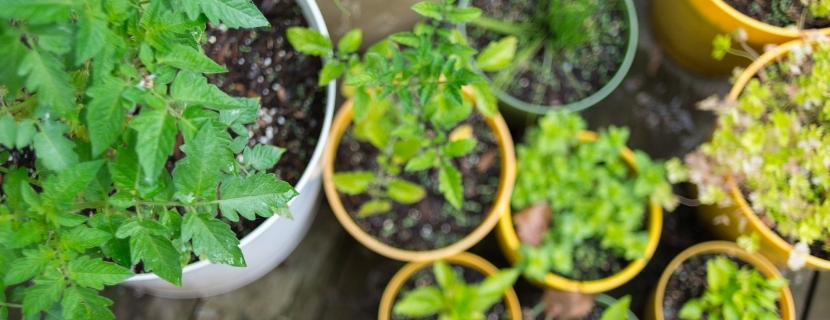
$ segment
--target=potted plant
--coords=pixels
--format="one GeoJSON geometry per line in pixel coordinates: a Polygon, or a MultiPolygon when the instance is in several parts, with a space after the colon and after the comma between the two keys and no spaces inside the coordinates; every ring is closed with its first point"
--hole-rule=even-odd
{"type": "Polygon", "coordinates": [[[655,163],[643,152],[634,152],[624,147],[628,137],[628,129],[612,127],[599,133],[585,131],[585,121],[575,113],[556,112],[550,113],[541,119],[538,126],[530,129],[525,143],[517,148],[519,173],[511,201],[515,214],[502,216],[497,231],[502,249],[510,262],[522,264],[525,275],[533,281],[554,289],[591,294],[610,290],[628,281],[640,271],[652,256],[659,240],[662,221],[661,204],[672,208],[674,198],[661,164],[655,163]]]}
{"type": "MultiPolygon", "coordinates": [[[[364,245],[385,256],[403,261],[440,259],[461,252],[476,243],[494,227],[500,214],[506,211],[515,173],[512,141],[502,118],[498,115],[495,97],[487,86],[484,78],[470,70],[467,61],[477,52],[466,46],[457,31],[440,27],[442,21],[461,22],[474,18],[480,12],[455,8],[449,1],[437,3],[420,3],[413,6],[413,10],[432,19],[429,23],[418,23],[412,32],[397,33],[369,48],[361,61],[354,52],[359,46],[361,32],[353,31],[345,35],[334,52],[332,43],[309,30],[300,28],[289,30],[288,40],[301,51],[331,58],[322,71],[321,78],[330,80],[345,73],[345,84],[351,87],[352,96],[337,113],[324,159],[323,183],[330,205],[341,224],[364,245]]],[[[478,55],[484,63],[496,66],[506,64],[513,55],[512,47],[496,42],[478,55]]]]}
{"type": "Polygon", "coordinates": [[[270,26],[256,28],[228,29],[226,24],[209,24],[201,41],[206,55],[230,72],[206,74],[209,83],[217,85],[222,91],[235,96],[258,96],[261,100],[258,107],[233,115],[240,118],[257,119],[250,124],[232,123],[231,130],[235,135],[232,146],[240,158],[258,157],[266,150],[256,145],[263,144],[278,146],[285,150],[276,163],[255,163],[259,170],[274,174],[293,185],[299,194],[287,204],[291,217],[276,216],[232,223],[232,229],[241,240],[240,247],[246,259],[247,267],[242,268],[213,264],[203,260],[185,266],[182,286],[178,287],[151,273],[138,274],[123,284],[162,297],[189,298],[209,296],[233,290],[259,278],[285,259],[300,242],[313,221],[321,201],[321,160],[334,112],[335,83],[318,82],[317,72],[322,66],[320,61],[300,53],[284,41],[286,29],[295,25],[309,26],[326,35],[326,27],[315,2],[306,0],[290,1],[256,0],[255,4],[270,26]],[[249,147],[249,151],[241,150],[245,145],[249,147]]]}
{"type": "Polygon", "coordinates": [[[748,253],[733,243],[722,241],[711,241],[698,244],[687,249],[674,258],[665,269],[651,297],[646,313],[647,319],[726,319],[795,319],[795,310],[792,296],[786,281],[775,267],[761,255],[748,253]]]}
{"type": "Polygon", "coordinates": [[[492,314],[502,319],[505,314],[511,319],[522,319],[518,300],[512,286],[521,272],[515,269],[499,270],[487,261],[473,254],[463,252],[444,260],[412,262],[406,265],[393,276],[383,293],[378,316],[379,320],[398,319],[414,319],[438,315],[438,319],[458,320],[489,319],[492,314]]]}
{"type": "Polygon", "coordinates": [[[531,307],[523,306],[523,319],[543,320],[562,319],[603,320],[635,320],[639,319],[629,309],[631,296],[627,295],[618,300],[606,294],[589,295],[547,288],[533,292],[526,296],[520,296],[520,300],[529,297],[531,301],[539,301],[531,307]]]}
{"type": "Polygon", "coordinates": [[[193,257],[240,267],[247,265],[240,243],[226,221],[288,215],[288,202],[298,194],[294,188],[265,171],[278,160],[283,150],[271,145],[242,146],[244,158],[236,158],[228,128],[254,121],[235,115],[255,113],[259,99],[233,98],[208,83],[203,73],[218,73],[226,70],[199,52],[199,43],[206,21],[233,28],[262,26],[269,24],[251,3],[236,1],[230,11],[203,2],[195,7],[155,0],[135,7],[126,1],[51,4],[17,2],[6,5],[0,14],[0,41],[4,48],[0,86],[2,95],[0,147],[2,194],[0,198],[0,272],[3,276],[0,315],[7,316],[9,307],[21,308],[23,316],[39,318],[42,312],[65,319],[108,319],[114,316],[107,308],[112,302],[96,293],[106,285],[113,285],[132,277],[136,271],[152,272],[175,285],[183,285],[183,268],[193,257]],[[175,158],[175,169],[165,167],[175,158]]]}
{"type": "Polygon", "coordinates": [[[717,76],[730,75],[735,67],[748,65],[749,61],[736,56],[731,56],[719,61],[712,60],[710,54],[715,45],[712,40],[717,35],[730,33],[739,28],[746,33],[748,47],[760,53],[766,44],[780,44],[801,38],[805,29],[820,29],[824,32],[830,31],[830,20],[826,19],[830,11],[830,1],[824,0],[790,1],[754,1],[750,2],[731,0],[681,0],[679,1],[654,1],[651,5],[651,18],[654,35],[664,52],[680,65],[687,69],[704,75],[717,76]]]}
{"type": "Polygon", "coordinates": [[[830,175],[825,168],[829,160],[825,146],[830,140],[827,130],[828,118],[827,94],[823,87],[830,69],[825,61],[830,49],[827,38],[820,36],[812,40],[790,42],[764,54],[744,71],[736,81],[728,97],[723,100],[712,98],[701,102],[700,108],[714,111],[718,115],[716,127],[711,139],[685,158],[686,169],[676,164],[673,175],[697,184],[700,202],[707,204],[699,210],[703,222],[711,225],[717,236],[738,241],[757,248],[775,263],[797,269],[805,266],[830,271],[827,240],[830,236],[830,227],[825,218],[830,212],[822,199],[830,187],[830,175]]]}
{"type": "Polygon", "coordinates": [[[503,105],[502,111],[509,122],[524,126],[534,121],[538,116],[554,110],[578,111],[592,106],[603,99],[619,85],[633,62],[637,44],[638,30],[636,11],[631,0],[552,0],[530,1],[513,0],[504,3],[490,0],[462,0],[459,6],[480,8],[485,12],[482,16],[467,23],[459,25],[459,29],[467,36],[472,47],[479,48],[505,35],[513,37],[518,49],[514,60],[505,68],[494,70],[477,63],[476,67],[489,77],[503,105]]]}

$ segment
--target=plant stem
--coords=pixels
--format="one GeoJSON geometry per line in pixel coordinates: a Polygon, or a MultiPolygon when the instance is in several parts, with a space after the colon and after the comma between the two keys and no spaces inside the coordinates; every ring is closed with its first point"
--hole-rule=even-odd
{"type": "MultiPolygon", "coordinates": [[[[27,176],[26,179],[27,182],[36,186],[40,187],[41,185],[40,181],[37,180],[33,178],[27,176]]],[[[11,173],[9,169],[4,167],[0,167],[0,173],[9,174],[11,173]]]]}
{"type": "Polygon", "coordinates": [[[21,304],[17,304],[11,303],[0,302],[0,305],[8,307],[21,308],[22,308],[22,306],[21,304]]]}
{"type": "Polygon", "coordinates": [[[511,35],[515,36],[520,37],[526,34],[530,29],[528,24],[524,23],[514,23],[503,21],[496,19],[482,16],[472,21],[471,23],[494,32],[502,34],[511,35]]]}

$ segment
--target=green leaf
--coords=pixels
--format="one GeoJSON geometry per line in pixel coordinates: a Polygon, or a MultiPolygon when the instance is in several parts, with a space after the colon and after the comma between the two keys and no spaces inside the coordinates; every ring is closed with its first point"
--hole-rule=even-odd
{"type": "Polygon", "coordinates": [[[204,254],[212,263],[220,263],[240,267],[246,266],[245,260],[239,247],[239,241],[231,230],[228,224],[215,218],[211,214],[205,213],[198,214],[191,211],[185,215],[182,226],[182,241],[187,241],[192,239],[193,249],[193,253],[200,256],[204,254]]]}
{"type": "Polygon", "coordinates": [[[55,302],[59,301],[66,285],[65,279],[58,277],[44,277],[42,278],[36,278],[35,281],[37,284],[26,289],[26,294],[23,303],[22,311],[24,315],[30,315],[35,316],[40,320],[40,311],[49,309],[55,302]]]}
{"type": "Polygon", "coordinates": [[[286,31],[286,36],[292,46],[299,51],[303,53],[315,56],[325,56],[329,55],[332,49],[332,42],[324,36],[318,31],[302,27],[291,27],[286,31]]]}
{"type": "Polygon", "coordinates": [[[131,266],[131,260],[129,242],[127,239],[120,239],[115,236],[117,230],[126,219],[124,216],[116,215],[109,215],[99,214],[93,216],[90,220],[89,224],[93,227],[106,232],[113,236],[100,247],[105,255],[110,257],[117,263],[122,266],[131,266]]]}
{"type": "Polygon", "coordinates": [[[513,286],[518,277],[521,274],[521,270],[515,268],[502,270],[495,274],[487,277],[477,288],[478,298],[474,304],[474,310],[483,312],[490,308],[492,305],[501,300],[504,295],[506,290],[513,286]]]}
{"type": "Polygon", "coordinates": [[[120,98],[123,91],[126,87],[125,83],[115,78],[106,78],[103,81],[87,90],[86,94],[92,98],[87,107],[86,120],[92,146],[92,155],[97,156],[106,150],[110,145],[116,141],[122,132],[126,111],[120,98]]]}
{"type": "Polygon", "coordinates": [[[199,105],[218,110],[243,109],[248,107],[246,104],[229,96],[216,86],[208,83],[205,77],[196,73],[185,71],[180,71],[170,87],[170,95],[180,103],[199,105]]]}
{"type": "Polygon", "coordinates": [[[95,10],[86,9],[77,11],[80,15],[77,21],[78,30],[76,33],[76,41],[75,45],[76,51],[76,65],[79,65],[85,61],[100,53],[106,43],[107,33],[111,32],[107,24],[106,18],[102,12],[95,10]]]}
{"type": "Polygon", "coordinates": [[[73,213],[65,212],[59,214],[55,219],[58,224],[62,226],[70,227],[74,227],[84,223],[89,219],[87,217],[79,214],[73,213]]]}
{"type": "Polygon", "coordinates": [[[114,184],[117,187],[122,190],[137,190],[141,179],[141,172],[137,154],[135,149],[131,148],[117,148],[117,155],[115,161],[108,162],[108,168],[114,184]]]}
{"type": "Polygon", "coordinates": [[[331,81],[336,79],[342,75],[345,70],[345,64],[338,61],[331,61],[326,63],[320,73],[320,77],[318,83],[319,86],[323,86],[327,84],[331,81]]]}
{"type": "Polygon", "coordinates": [[[444,195],[447,200],[455,209],[460,209],[464,199],[461,173],[451,165],[446,164],[441,167],[439,173],[439,189],[444,195]]]}
{"type": "Polygon", "coordinates": [[[426,151],[414,157],[408,161],[405,167],[405,171],[408,172],[419,171],[428,169],[434,167],[436,163],[437,155],[434,149],[427,149],[426,151]]]}
{"type": "Polygon", "coordinates": [[[701,301],[697,299],[693,299],[687,301],[680,310],[678,314],[679,317],[686,320],[698,319],[702,319],[703,311],[701,301]]]}
{"type": "Polygon", "coordinates": [[[393,34],[388,38],[393,41],[397,43],[412,47],[417,47],[420,42],[420,37],[412,32],[401,32],[393,34]]]}
{"type": "Polygon", "coordinates": [[[27,20],[27,23],[34,24],[42,24],[54,22],[64,22],[68,21],[72,10],[79,4],[78,1],[72,0],[5,0],[2,5],[4,10],[0,10],[0,17],[14,19],[27,20]]]}
{"type": "Polygon", "coordinates": [[[71,248],[79,252],[83,252],[85,249],[99,246],[111,239],[112,235],[104,231],[87,227],[82,225],[74,228],[69,233],[63,233],[61,239],[61,243],[68,248],[71,248]]]}
{"type": "Polygon", "coordinates": [[[421,287],[413,290],[404,295],[404,297],[393,306],[392,313],[398,315],[404,315],[410,317],[424,317],[432,315],[444,309],[443,296],[442,292],[437,287],[431,286],[421,287]]]}
{"type": "Polygon", "coordinates": [[[269,26],[268,20],[262,14],[257,7],[248,0],[180,0],[188,8],[187,12],[189,17],[194,20],[197,16],[199,12],[194,12],[193,8],[198,5],[212,23],[219,25],[220,21],[230,28],[254,28],[258,27],[269,26]]]}
{"type": "Polygon", "coordinates": [[[18,248],[25,247],[44,240],[48,234],[48,230],[42,223],[30,222],[25,224],[16,232],[8,246],[11,248],[18,248]]]}
{"type": "Polygon", "coordinates": [[[64,133],[68,132],[69,127],[62,123],[52,123],[42,126],[42,131],[34,135],[33,145],[38,157],[43,163],[47,169],[58,172],[78,162],[78,156],[73,150],[75,146],[74,142],[64,136],[64,133]]]}
{"type": "Polygon", "coordinates": [[[518,39],[512,36],[503,38],[501,41],[492,42],[480,53],[476,59],[476,63],[479,68],[484,71],[496,71],[509,64],[513,59],[516,50],[518,39]]]}
{"type": "Polygon", "coordinates": [[[404,204],[412,204],[421,200],[426,196],[426,192],[425,188],[417,184],[404,180],[393,180],[387,184],[387,194],[391,199],[404,204]]]}
{"type": "Polygon", "coordinates": [[[92,259],[88,256],[82,256],[69,261],[69,278],[78,285],[90,287],[100,290],[104,289],[104,285],[115,285],[133,276],[133,274],[130,270],[110,262],[104,261],[99,258],[92,259]]]}
{"type": "Polygon", "coordinates": [[[487,83],[474,83],[469,85],[473,91],[473,96],[477,109],[486,117],[491,118],[498,114],[498,101],[495,95],[489,87],[487,83]]]}
{"type": "Polygon", "coordinates": [[[345,193],[349,195],[356,195],[362,193],[367,190],[368,186],[376,179],[372,172],[364,171],[357,171],[355,172],[343,172],[334,174],[332,180],[337,190],[345,193]]]}
{"type": "Polygon", "coordinates": [[[18,149],[22,149],[28,146],[32,142],[34,137],[37,132],[33,120],[29,119],[22,119],[17,125],[17,134],[15,144],[18,149]]]}
{"type": "Polygon", "coordinates": [[[626,295],[618,300],[607,308],[605,310],[602,315],[600,320],[624,320],[628,319],[629,305],[630,305],[631,297],[630,295],[626,295]]]}
{"type": "Polygon", "coordinates": [[[105,320],[114,319],[114,314],[107,308],[112,305],[112,301],[99,295],[96,291],[88,288],[70,286],[64,292],[64,296],[61,305],[63,309],[63,316],[68,319],[88,319],[105,320]]]}
{"type": "Polygon", "coordinates": [[[433,18],[439,20],[439,21],[443,19],[442,13],[442,9],[441,5],[436,3],[430,2],[419,2],[411,7],[412,10],[423,16],[433,18]]]}
{"type": "Polygon", "coordinates": [[[349,86],[361,86],[370,85],[377,80],[377,75],[370,71],[364,71],[364,72],[357,74],[349,76],[346,81],[345,84],[349,86]]]}
{"type": "Polygon", "coordinates": [[[197,133],[192,140],[181,147],[186,156],[178,161],[172,173],[174,183],[177,190],[177,197],[187,204],[195,199],[214,199],[216,195],[216,189],[223,176],[221,170],[228,167],[233,156],[228,146],[229,134],[224,131],[218,131],[206,123],[197,133]]]}
{"type": "Polygon", "coordinates": [[[354,29],[349,31],[342,37],[338,43],[338,51],[342,53],[351,53],[357,51],[362,41],[362,30],[358,29],[354,29]]]}
{"type": "Polygon", "coordinates": [[[196,49],[189,46],[178,44],[172,44],[169,51],[161,51],[157,53],[156,58],[157,63],[161,64],[165,64],[188,71],[206,73],[224,73],[228,70],[221,66],[196,49]]]}
{"type": "Polygon", "coordinates": [[[267,145],[258,144],[252,149],[246,147],[243,154],[244,163],[251,166],[257,170],[263,171],[273,168],[286,150],[283,148],[267,145]]]}
{"type": "MultiPolygon", "coordinates": [[[[6,114],[0,118],[0,143],[8,149],[14,149],[17,138],[18,124],[12,116],[6,114]]],[[[2,159],[1,161],[5,162],[7,159],[2,159]]]]}
{"type": "Polygon", "coordinates": [[[221,199],[216,201],[223,215],[233,222],[238,220],[237,213],[252,221],[257,214],[263,217],[269,217],[275,214],[284,215],[289,213],[284,209],[289,201],[299,193],[285,181],[278,180],[274,174],[266,174],[258,173],[247,177],[231,177],[222,182],[220,189],[221,199]]]}
{"type": "Polygon", "coordinates": [[[457,281],[455,273],[449,264],[442,260],[437,260],[433,265],[433,272],[436,278],[438,285],[445,290],[450,290],[455,287],[457,281]]]}
{"type": "Polygon", "coordinates": [[[50,54],[46,53],[41,53],[36,50],[30,50],[19,66],[18,73],[22,75],[27,75],[25,85],[28,91],[37,93],[39,105],[52,108],[58,115],[73,120],[77,117],[77,111],[75,105],[74,89],[70,82],[69,74],[63,70],[62,64],[57,58],[50,54]]]}
{"type": "Polygon", "coordinates": [[[448,13],[447,18],[451,23],[455,24],[464,23],[472,21],[481,16],[482,10],[478,8],[474,7],[470,7],[466,8],[454,8],[448,13]]]}
{"type": "Polygon", "coordinates": [[[721,290],[729,285],[730,277],[729,266],[726,264],[731,264],[732,262],[728,260],[724,259],[712,259],[707,262],[707,283],[709,287],[713,290],[717,291],[721,290]]]}
{"type": "Polygon", "coordinates": [[[417,138],[410,139],[400,140],[395,143],[393,147],[394,155],[401,161],[406,161],[410,159],[420,150],[421,144],[421,139],[417,138]]]}
{"type": "Polygon", "coordinates": [[[358,217],[366,217],[372,215],[378,214],[385,213],[390,211],[392,207],[392,203],[387,200],[374,199],[366,202],[362,204],[358,210],[358,217]]]}
{"type": "Polygon", "coordinates": [[[112,205],[118,208],[122,209],[126,209],[135,205],[135,196],[131,193],[127,191],[122,191],[116,193],[109,197],[108,197],[107,201],[112,205]]]}
{"type": "Polygon", "coordinates": [[[25,78],[17,72],[17,68],[25,58],[28,52],[27,48],[21,41],[20,33],[8,32],[0,32],[0,45],[3,49],[3,59],[0,59],[0,78],[10,93],[10,95],[16,94],[24,84],[25,78]]]}
{"type": "Polygon", "coordinates": [[[144,228],[140,228],[130,236],[130,245],[131,261],[136,265],[139,261],[143,261],[145,271],[153,272],[163,279],[177,286],[181,286],[182,269],[179,260],[179,253],[172,244],[170,240],[156,235],[152,235],[148,229],[144,228]]]}
{"type": "Polygon", "coordinates": [[[6,273],[3,282],[8,286],[23,282],[42,272],[47,265],[55,259],[55,252],[45,247],[42,247],[37,250],[23,250],[24,257],[13,261],[10,268],[6,273]]]}
{"type": "Polygon", "coordinates": [[[130,127],[136,130],[138,133],[137,143],[135,149],[146,179],[152,181],[158,176],[163,168],[168,156],[172,154],[177,132],[176,123],[175,119],[164,110],[143,109],[139,115],[130,122],[130,127]]]}
{"type": "Polygon", "coordinates": [[[442,151],[443,155],[451,157],[458,157],[466,155],[473,151],[473,150],[477,144],[477,140],[474,138],[466,138],[468,139],[463,139],[452,141],[445,145],[442,151]]]}

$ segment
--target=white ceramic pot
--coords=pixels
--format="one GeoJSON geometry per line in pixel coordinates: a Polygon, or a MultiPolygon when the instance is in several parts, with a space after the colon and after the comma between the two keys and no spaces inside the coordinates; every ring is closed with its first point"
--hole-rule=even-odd
{"type": "MultiPolygon", "coordinates": [[[[293,219],[288,219],[275,216],[268,219],[250,234],[242,239],[240,246],[248,267],[241,268],[201,261],[188,265],[183,269],[182,286],[178,287],[151,273],[137,275],[123,282],[123,285],[137,289],[152,295],[169,298],[195,298],[221,294],[243,286],[261,277],[285,259],[299,243],[309,228],[316,215],[321,199],[321,157],[328,138],[334,111],[336,84],[334,80],[326,86],[325,113],[321,133],[308,166],[295,187],[300,194],[288,203],[293,219]]],[[[296,0],[309,26],[328,37],[328,31],[315,0],[296,0]]]]}

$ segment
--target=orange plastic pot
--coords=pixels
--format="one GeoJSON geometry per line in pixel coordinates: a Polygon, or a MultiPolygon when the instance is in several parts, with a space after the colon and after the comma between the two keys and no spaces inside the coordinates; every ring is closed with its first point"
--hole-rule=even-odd
{"type": "MultiPolygon", "coordinates": [[[[711,57],[712,41],[717,34],[731,34],[733,30],[740,27],[746,31],[748,38],[747,43],[760,54],[765,44],[780,44],[801,38],[804,32],[800,30],[773,26],[748,17],[721,0],[651,0],[651,16],[653,34],[665,53],[681,66],[689,70],[703,75],[716,76],[730,75],[735,66],[747,66],[751,61],[745,58],[727,54],[720,62],[711,57]]],[[[830,28],[820,29],[825,33],[830,32],[830,28]]]]}
{"type": "MultiPolygon", "coordinates": [[[[682,252],[672,260],[663,272],[655,289],[650,297],[646,312],[645,319],[656,320],[664,320],[663,299],[667,283],[677,267],[692,256],[704,254],[724,254],[734,257],[751,265],[767,278],[776,277],[780,277],[781,275],[774,265],[761,255],[757,254],[751,254],[745,251],[732,242],[720,241],[711,241],[698,244],[687,249],[682,252]]],[[[795,320],[795,309],[792,295],[788,286],[784,286],[780,291],[779,308],[781,312],[782,319],[787,320],[795,320]]]]}
{"type": "MultiPolygon", "coordinates": [[[[323,186],[330,205],[337,219],[346,230],[362,244],[377,253],[390,258],[402,261],[430,261],[445,258],[463,252],[477,243],[496,226],[500,216],[509,214],[509,203],[512,192],[516,174],[515,154],[513,142],[507,126],[501,115],[485,119],[488,125],[496,137],[501,159],[501,170],[499,186],[491,210],[476,229],[459,241],[443,248],[427,251],[412,251],[390,246],[379,241],[365,232],[358,226],[345,209],[332,180],[334,173],[334,161],[341,138],[352,122],[352,100],[347,100],[337,113],[333,122],[329,142],[324,153],[323,168],[323,186]]],[[[466,98],[471,99],[472,95],[465,87],[464,93],[466,98]]]]}
{"type": "MultiPolygon", "coordinates": [[[[379,320],[386,320],[390,319],[391,311],[396,298],[405,282],[418,271],[432,266],[432,261],[419,261],[408,263],[394,275],[385,289],[381,299],[378,317],[379,320]]],[[[497,273],[498,269],[490,263],[479,256],[465,252],[443,259],[451,265],[458,265],[470,268],[478,271],[488,276],[497,273]]],[[[511,319],[518,320],[522,319],[521,314],[521,308],[516,294],[513,288],[509,288],[505,293],[503,300],[507,309],[507,313],[511,319]]]]}
{"type": "MultiPolygon", "coordinates": [[[[541,285],[559,290],[591,294],[609,291],[629,281],[642,270],[655,252],[660,238],[662,225],[662,209],[656,205],[649,205],[648,210],[648,220],[647,224],[648,240],[644,257],[633,261],[620,272],[608,277],[599,280],[581,281],[572,280],[549,272],[541,285]]],[[[501,217],[497,230],[497,239],[503,252],[508,260],[515,265],[521,258],[519,251],[520,242],[513,223],[512,214],[506,214],[501,217]]],[[[636,172],[636,166],[633,152],[625,147],[621,152],[621,158],[636,172]]],[[[584,131],[580,133],[579,140],[586,142],[594,141],[598,138],[596,132],[584,131]]]]}

